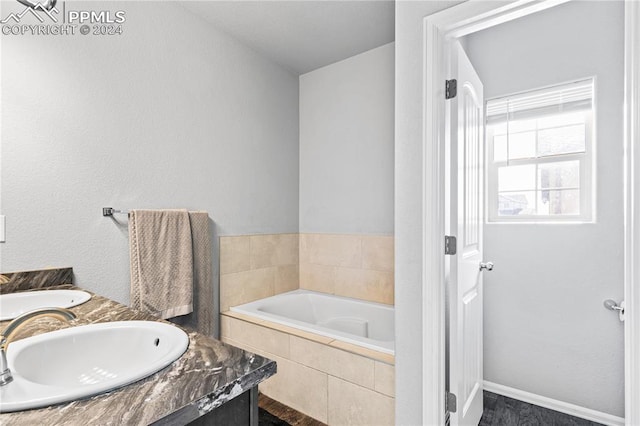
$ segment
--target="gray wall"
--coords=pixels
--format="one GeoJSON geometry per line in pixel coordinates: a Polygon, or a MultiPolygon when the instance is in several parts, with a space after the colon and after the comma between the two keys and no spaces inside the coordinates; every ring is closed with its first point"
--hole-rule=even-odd
{"type": "Polygon", "coordinates": [[[311,233],[393,234],[394,106],[394,42],[300,76],[300,232],[311,233]]]}
{"type": "MultiPolygon", "coordinates": [[[[164,3],[100,3],[100,9],[126,10],[128,18],[121,37],[56,37],[2,36],[1,190],[3,214],[7,215],[7,242],[0,245],[3,271],[59,266],[73,266],[78,285],[124,303],[129,300],[129,265],[126,217],[118,216],[121,225],[100,215],[103,205],[123,209],[146,208],[182,208],[207,210],[214,223],[215,235],[298,232],[298,78],[178,6],[164,3]]],[[[217,278],[217,241],[215,237],[214,274],[217,278]]],[[[73,2],[75,8],[82,9],[82,4],[73,2]]]]}
{"type": "Polygon", "coordinates": [[[603,308],[602,301],[610,297],[618,301],[623,297],[623,144],[622,123],[623,101],[623,42],[624,12],[623,2],[571,2],[534,15],[468,36],[467,53],[484,83],[486,99],[515,92],[596,75],[597,224],[485,224],[485,259],[495,261],[496,267],[492,273],[485,275],[484,340],[484,368],[485,380],[619,416],[624,416],[623,325],[615,315],[603,308]]]}

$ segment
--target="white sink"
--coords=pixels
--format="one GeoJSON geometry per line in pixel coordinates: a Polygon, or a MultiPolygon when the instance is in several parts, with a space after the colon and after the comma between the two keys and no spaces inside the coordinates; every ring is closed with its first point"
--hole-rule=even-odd
{"type": "Polygon", "coordinates": [[[35,291],[0,295],[0,321],[11,320],[24,313],[32,310],[47,307],[51,307],[70,308],[81,304],[91,299],[91,294],[84,291],[76,290],[48,290],[46,291],[35,291]]]}
{"type": "Polygon", "coordinates": [[[139,380],[151,375],[177,360],[187,349],[189,342],[187,334],[177,327],[166,323],[147,321],[124,321],[73,327],[18,340],[10,344],[7,351],[7,362],[13,374],[13,381],[0,388],[0,413],[43,407],[54,404],[76,400],[105,392],[139,380]]]}

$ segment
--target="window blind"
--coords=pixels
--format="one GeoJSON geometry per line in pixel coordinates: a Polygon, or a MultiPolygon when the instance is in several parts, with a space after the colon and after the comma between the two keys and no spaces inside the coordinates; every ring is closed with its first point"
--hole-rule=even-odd
{"type": "Polygon", "coordinates": [[[572,83],[542,89],[495,99],[488,101],[486,107],[486,114],[487,124],[498,124],[503,122],[533,118],[543,116],[588,109],[592,108],[594,85],[593,78],[572,83]]]}

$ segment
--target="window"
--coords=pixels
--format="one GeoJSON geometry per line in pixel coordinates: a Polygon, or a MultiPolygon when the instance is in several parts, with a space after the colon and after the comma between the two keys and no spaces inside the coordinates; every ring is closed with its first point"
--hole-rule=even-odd
{"type": "Polygon", "coordinates": [[[593,103],[594,80],[590,79],[490,100],[486,104],[487,134],[487,163],[488,221],[493,222],[522,222],[591,221],[593,217],[593,124],[594,120],[593,103]]]}

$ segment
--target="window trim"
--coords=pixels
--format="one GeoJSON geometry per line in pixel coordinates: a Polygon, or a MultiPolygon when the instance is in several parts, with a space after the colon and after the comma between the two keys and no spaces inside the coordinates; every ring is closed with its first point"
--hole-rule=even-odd
{"type": "MultiPolygon", "coordinates": [[[[485,210],[485,222],[489,224],[534,223],[555,224],[586,223],[596,223],[595,205],[596,181],[595,177],[596,163],[596,145],[595,118],[597,114],[596,109],[596,77],[588,77],[567,82],[512,94],[507,96],[512,96],[522,93],[549,88],[558,87],[575,82],[591,79],[593,83],[593,92],[591,113],[585,122],[585,153],[570,153],[531,158],[513,159],[506,161],[493,161],[494,155],[494,148],[493,137],[490,133],[489,126],[485,125],[486,156],[485,161],[486,178],[485,191],[487,199],[485,210]],[[580,180],[580,215],[526,215],[504,216],[498,215],[498,168],[507,164],[516,165],[540,164],[579,160],[580,180]]],[[[485,109],[488,102],[505,97],[505,95],[485,100],[485,109]]]]}

